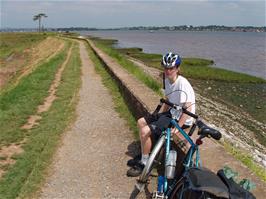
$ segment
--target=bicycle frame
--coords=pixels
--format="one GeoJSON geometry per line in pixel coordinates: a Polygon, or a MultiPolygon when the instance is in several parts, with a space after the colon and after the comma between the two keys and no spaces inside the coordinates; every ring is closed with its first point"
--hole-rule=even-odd
{"type": "Polygon", "coordinates": [[[196,152],[196,156],[195,165],[197,168],[199,165],[200,155],[198,147],[198,145],[193,142],[193,141],[184,130],[180,127],[176,121],[177,120],[172,120],[171,122],[174,127],[177,128],[184,138],[188,141],[191,146],[186,156],[186,159],[184,165],[185,169],[187,169],[192,166],[193,162],[193,159],[192,159],[195,152],[196,152]]]}
{"type": "MultiPolygon", "coordinates": [[[[186,170],[193,165],[193,156],[196,151],[196,158],[195,163],[197,168],[199,165],[200,156],[199,154],[198,145],[193,142],[193,141],[183,129],[178,125],[177,121],[173,119],[172,121],[171,119],[171,123],[175,128],[179,130],[179,131],[182,135],[189,143],[191,146],[186,156],[184,166],[186,170]]],[[[166,144],[165,149],[166,147],[165,154],[166,159],[165,162],[165,167],[166,169],[166,164],[168,160],[169,156],[170,148],[171,132],[171,128],[167,128],[165,132],[166,132],[166,144]]],[[[164,176],[164,193],[167,193],[168,186],[168,182],[166,176],[164,176]]]]}
{"type": "MultiPolygon", "coordinates": [[[[153,198],[166,198],[171,195],[176,185],[182,181],[185,177],[171,179],[171,183],[172,184],[168,185],[167,172],[167,167],[171,146],[171,126],[162,132],[161,136],[154,147],[146,164],[140,176],[135,185],[135,188],[131,196],[135,198],[144,188],[148,181],[150,173],[154,167],[156,162],[159,163],[154,161],[158,154],[159,155],[162,148],[165,143],[165,164],[164,166],[165,172],[163,177],[164,179],[162,192],[161,189],[155,192],[154,193],[153,198]]],[[[190,145],[189,149],[185,156],[185,160],[182,162],[185,170],[183,174],[187,172],[190,168],[194,167],[198,168],[201,164],[200,158],[199,147],[202,143],[202,139],[206,137],[211,137],[217,140],[221,139],[221,133],[218,131],[209,127],[202,122],[197,115],[188,111],[184,108],[182,108],[182,112],[196,119],[190,130],[188,134],[179,126],[178,122],[174,119],[171,120],[172,127],[176,128],[181,135],[187,140],[190,145]],[[199,137],[197,139],[195,143],[190,137],[193,133],[196,127],[199,127],[198,133],[199,137]],[[196,155],[194,159],[195,152],[196,155]]],[[[164,99],[161,99],[159,104],[153,114],[158,114],[163,102],[173,108],[177,108],[178,106],[164,99]]],[[[157,157],[161,158],[161,156],[157,157]]]]}

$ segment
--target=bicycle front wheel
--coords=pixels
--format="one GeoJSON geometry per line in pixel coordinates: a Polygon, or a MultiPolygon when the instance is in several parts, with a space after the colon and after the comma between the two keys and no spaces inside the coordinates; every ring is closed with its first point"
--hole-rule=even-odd
{"type": "Polygon", "coordinates": [[[176,184],[169,196],[169,199],[184,199],[183,194],[185,187],[185,178],[183,177],[182,176],[176,184]]]}

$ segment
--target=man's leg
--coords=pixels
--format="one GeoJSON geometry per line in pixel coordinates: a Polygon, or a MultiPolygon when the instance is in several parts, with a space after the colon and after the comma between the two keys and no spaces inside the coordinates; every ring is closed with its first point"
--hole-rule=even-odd
{"type": "Polygon", "coordinates": [[[144,117],[140,118],[137,122],[137,123],[139,130],[139,136],[141,144],[141,154],[143,154],[143,149],[144,145],[143,147],[142,134],[142,130],[146,125],[147,127],[147,123],[144,117]]]}
{"type": "MultiPolygon", "coordinates": [[[[152,144],[151,137],[150,139],[151,131],[148,125],[141,127],[139,132],[141,144],[142,153],[141,157],[141,161],[136,163],[132,168],[128,170],[127,175],[133,177],[139,176],[141,173],[143,169],[149,158],[149,154],[151,150],[152,144]]],[[[138,121],[139,128],[141,125],[140,126],[138,121]]]]}
{"type": "Polygon", "coordinates": [[[143,127],[140,130],[140,135],[141,147],[142,155],[141,162],[145,165],[147,163],[152,146],[151,135],[151,131],[149,126],[147,125],[143,127]]]}
{"type": "Polygon", "coordinates": [[[139,119],[138,118],[137,124],[139,129],[140,129],[147,125],[147,123],[144,117],[143,117],[139,119]]]}

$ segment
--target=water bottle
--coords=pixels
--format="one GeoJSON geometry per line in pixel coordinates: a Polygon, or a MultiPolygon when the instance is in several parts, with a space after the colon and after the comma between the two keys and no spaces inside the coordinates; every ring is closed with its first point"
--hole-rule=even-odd
{"type": "Polygon", "coordinates": [[[170,150],[168,158],[166,164],[166,175],[167,179],[173,179],[175,175],[176,160],[177,156],[177,152],[174,150],[170,150]]]}
{"type": "Polygon", "coordinates": [[[157,192],[159,193],[163,193],[164,187],[164,176],[158,176],[158,183],[157,192]]]}

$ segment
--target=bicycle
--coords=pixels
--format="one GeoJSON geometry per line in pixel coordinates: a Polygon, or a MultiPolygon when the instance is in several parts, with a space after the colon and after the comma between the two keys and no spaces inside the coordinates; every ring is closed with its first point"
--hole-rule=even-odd
{"type": "MultiPolygon", "coordinates": [[[[153,168],[159,165],[164,166],[163,183],[159,182],[157,190],[153,194],[153,198],[159,198],[163,199],[168,198],[192,198],[189,196],[187,197],[186,191],[188,187],[192,183],[188,184],[187,179],[192,176],[194,169],[197,173],[201,173],[205,175],[211,175],[216,182],[216,187],[212,187],[212,190],[208,190],[205,187],[205,190],[201,190],[204,194],[202,198],[209,197],[210,199],[213,194],[218,198],[229,198],[227,187],[225,186],[217,175],[207,170],[199,169],[201,164],[200,163],[199,145],[203,144],[202,143],[202,139],[206,137],[211,137],[217,140],[221,139],[221,133],[218,131],[205,125],[199,118],[198,115],[192,113],[186,110],[186,108],[180,107],[164,99],[160,99],[160,103],[156,109],[153,114],[157,114],[159,111],[163,103],[164,103],[175,109],[179,111],[182,110],[186,114],[196,119],[195,120],[188,134],[180,127],[175,119],[171,119],[171,124],[166,130],[162,132],[161,136],[154,147],[151,153],[148,161],[135,185],[135,188],[132,193],[131,198],[136,197],[139,193],[143,191],[148,182],[148,179],[153,168]],[[167,171],[167,169],[167,168],[176,166],[174,164],[169,166],[169,159],[170,149],[174,150],[175,149],[171,132],[171,128],[176,128],[189,143],[190,147],[185,157],[184,164],[183,163],[184,170],[182,175],[179,179],[176,175],[173,178],[173,172],[173,168],[168,169],[172,171],[167,171]],[[197,126],[199,128],[198,133],[199,136],[194,144],[193,140],[190,137],[195,130],[197,126]],[[164,155],[162,155],[162,151],[164,151],[164,155]],[[195,155],[195,160],[193,158],[195,155]],[[171,173],[169,176],[169,172],[171,173]]],[[[162,176],[157,177],[161,179],[162,179],[162,176]]],[[[175,170],[174,174],[176,174],[175,170]]]]}

